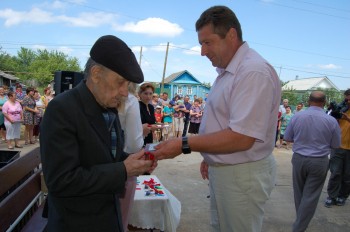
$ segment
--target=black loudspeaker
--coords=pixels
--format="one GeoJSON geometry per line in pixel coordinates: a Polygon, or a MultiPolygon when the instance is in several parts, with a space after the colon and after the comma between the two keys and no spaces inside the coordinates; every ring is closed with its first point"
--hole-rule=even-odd
{"type": "Polygon", "coordinates": [[[55,95],[59,95],[58,94],[73,88],[79,84],[84,78],[84,74],[82,72],[64,71],[56,71],[54,77],[54,87],[55,95]]]}

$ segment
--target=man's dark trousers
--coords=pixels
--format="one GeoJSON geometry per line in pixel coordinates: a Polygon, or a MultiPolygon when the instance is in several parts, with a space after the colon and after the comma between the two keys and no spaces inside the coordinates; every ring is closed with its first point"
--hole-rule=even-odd
{"type": "Polygon", "coordinates": [[[318,157],[309,157],[294,153],[292,158],[293,172],[293,181],[294,199],[296,211],[296,220],[293,225],[293,232],[300,232],[306,230],[315,212],[325,180],[327,175],[329,162],[328,156],[318,157]]]}
{"type": "Polygon", "coordinates": [[[331,176],[330,176],[327,188],[328,196],[334,199],[338,197],[348,198],[350,191],[350,150],[342,149],[343,148],[333,149],[331,155],[329,169],[330,167],[331,176]]]}
{"type": "Polygon", "coordinates": [[[188,127],[190,120],[190,119],[185,117],[184,120],[184,127],[182,137],[186,136],[188,128],[188,127]]]}

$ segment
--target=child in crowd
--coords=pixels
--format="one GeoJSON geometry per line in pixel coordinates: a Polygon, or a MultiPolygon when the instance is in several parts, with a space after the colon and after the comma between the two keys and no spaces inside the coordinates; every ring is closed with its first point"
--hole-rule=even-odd
{"type": "Polygon", "coordinates": [[[174,125],[175,137],[179,137],[182,135],[182,131],[184,127],[184,112],[186,109],[182,100],[177,100],[176,104],[174,107],[175,112],[174,113],[174,125]]]}
{"type": "Polygon", "coordinates": [[[169,133],[172,132],[172,121],[173,123],[172,117],[174,110],[171,104],[167,103],[164,104],[163,113],[163,120],[164,124],[163,135],[163,140],[167,140],[168,138],[169,133]]]}
{"type": "Polygon", "coordinates": [[[161,126],[163,118],[162,107],[158,105],[158,106],[155,107],[155,113],[154,113],[155,115],[156,123],[158,127],[154,132],[154,138],[155,138],[157,142],[161,141],[162,137],[162,130],[161,126]]]}
{"type": "Polygon", "coordinates": [[[155,109],[155,115],[156,123],[160,123],[158,124],[162,123],[163,116],[162,107],[160,106],[156,106],[155,109]]]}

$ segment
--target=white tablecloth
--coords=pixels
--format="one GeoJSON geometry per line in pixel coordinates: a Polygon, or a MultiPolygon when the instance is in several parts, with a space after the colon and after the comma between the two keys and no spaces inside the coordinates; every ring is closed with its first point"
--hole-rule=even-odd
{"type": "Polygon", "coordinates": [[[137,183],[133,206],[129,220],[129,224],[139,228],[147,229],[151,229],[155,228],[164,231],[175,232],[180,220],[181,208],[181,204],[176,197],[171,194],[161,183],[158,178],[154,175],[146,175],[144,176],[139,176],[137,179],[137,183]],[[146,191],[143,184],[144,180],[149,181],[152,177],[156,183],[160,184],[161,189],[165,194],[161,196],[152,195],[150,196],[146,196],[146,191]]]}

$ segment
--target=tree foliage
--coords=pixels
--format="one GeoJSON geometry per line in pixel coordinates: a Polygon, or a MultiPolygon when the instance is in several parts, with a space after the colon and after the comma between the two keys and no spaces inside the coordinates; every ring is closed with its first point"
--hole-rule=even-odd
{"type": "Polygon", "coordinates": [[[337,103],[341,103],[339,102],[343,101],[344,97],[344,93],[341,91],[336,91],[338,90],[331,88],[333,89],[324,89],[326,90],[319,89],[323,91],[324,91],[324,92],[326,96],[327,100],[328,103],[332,101],[336,101],[337,103]]]}
{"type": "Polygon", "coordinates": [[[16,65],[16,64],[12,56],[8,54],[5,51],[4,52],[0,46],[0,70],[5,71],[13,71],[13,69],[16,65]]]}
{"type": "Polygon", "coordinates": [[[21,81],[26,83],[30,82],[31,83],[35,82],[39,86],[44,86],[51,82],[53,78],[54,72],[59,70],[70,71],[81,71],[78,60],[79,59],[70,57],[62,52],[56,51],[49,51],[45,49],[39,49],[35,51],[27,48],[22,48],[18,51],[17,56],[11,56],[4,52],[0,52],[0,70],[13,72],[14,75],[20,78],[21,81]]]}
{"type": "MultiPolygon", "coordinates": [[[[288,99],[289,103],[289,105],[294,106],[301,102],[305,104],[307,103],[309,96],[312,91],[312,90],[300,92],[293,89],[285,89],[287,90],[282,90],[282,99],[288,99]]],[[[338,103],[342,101],[344,97],[342,91],[339,91],[333,88],[329,89],[328,89],[319,88],[314,90],[319,90],[324,92],[326,96],[327,102],[328,103],[332,101],[336,101],[338,103]]]]}
{"type": "Polygon", "coordinates": [[[289,105],[294,105],[294,106],[298,104],[300,101],[300,97],[297,96],[301,95],[297,93],[294,89],[290,88],[291,89],[283,90],[281,96],[282,99],[280,100],[287,99],[288,99],[289,105]]]}
{"type": "Polygon", "coordinates": [[[211,88],[211,83],[209,82],[202,82],[202,85],[207,86],[205,87],[211,88]]]}

